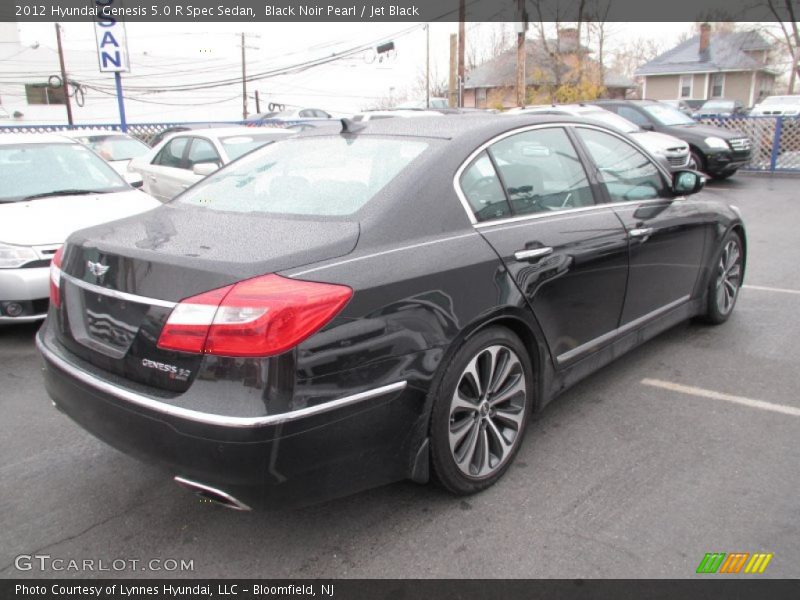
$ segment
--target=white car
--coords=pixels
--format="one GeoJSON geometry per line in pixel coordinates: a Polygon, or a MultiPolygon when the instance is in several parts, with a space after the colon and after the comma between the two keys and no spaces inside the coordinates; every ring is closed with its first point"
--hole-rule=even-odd
{"type": "Polygon", "coordinates": [[[133,187],[142,187],[142,179],[140,175],[129,171],[127,167],[132,159],[144,155],[150,151],[150,147],[141,141],[125,133],[98,129],[79,130],[61,131],[59,134],[79,142],[90,148],[106,161],[133,187]]]}
{"type": "Polygon", "coordinates": [[[0,324],[37,321],[46,317],[50,287],[50,263],[59,248],[73,231],[144,212],[160,205],[155,199],[127,184],[111,166],[84,145],[55,134],[1,134],[0,139],[0,324]]]}
{"type": "Polygon", "coordinates": [[[392,118],[400,118],[437,117],[442,117],[441,113],[433,111],[410,109],[394,109],[392,110],[382,110],[366,111],[353,116],[352,120],[358,122],[364,122],[372,120],[392,118]]]}
{"type": "Polygon", "coordinates": [[[292,109],[281,111],[270,117],[270,119],[285,121],[306,120],[318,120],[335,118],[332,114],[324,110],[313,108],[295,108],[292,109]]]}
{"type": "Polygon", "coordinates": [[[143,178],[143,190],[163,202],[168,201],[213,172],[246,153],[260,147],[295,134],[294,131],[277,128],[232,127],[226,128],[195,129],[170,135],[144,155],[131,161],[127,169],[139,173],[143,178]]]}
{"type": "Polygon", "coordinates": [[[627,134],[653,155],[665,162],[665,166],[673,170],[694,168],[691,158],[689,146],[686,142],[672,136],[656,132],[643,130],[639,126],[616,114],[594,105],[566,104],[562,105],[543,105],[512,109],[503,114],[563,114],[598,121],[622,133],[627,134]]]}
{"type": "Polygon", "coordinates": [[[780,96],[769,96],[752,108],[749,116],[796,116],[800,115],[800,95],[784,95],[780,96]]]}

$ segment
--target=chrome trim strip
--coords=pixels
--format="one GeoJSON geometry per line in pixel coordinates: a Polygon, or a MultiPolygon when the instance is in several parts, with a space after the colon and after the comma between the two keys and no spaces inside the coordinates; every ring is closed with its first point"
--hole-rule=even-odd
{"type": "Polygon", "coordinates": [[[225,492],[216,488],[176,475],[173,479],[179,485],[194,492],[200,491],[209,493],[213,496],[218,496],[227,502],[215,501],[221,505],[234,510],[245,511],[252,511],[251,507],[225,492]]]}
{"type": "MultiPolygon", "coordinates": [[[[456,171],[453,180],[453,187],[470,221],[476,228],[534,218],[588,210],[619,205],[640,204],[642,202],[599,203],[589,207],[582,207],[571,209],[552,211],[499,220],[478,222],[470,205],[460,186],[460,179],[463,172],[479,154],[491,145],[507,137],[528,131],[545,128],[568,127],[581,127],[597,130],[617,137],[634,146],[645,154],[668,181],[672,181],[672,176],[658,161],[654,160],[650,152],[637,142],[616,131],[588,123],[578,122],[559,122],[552,122],[520,127],[500,134],[485,142],[472,152],[456,171]]],[[[659,198],[660,201],[671,200],[668,198],[659,198]]]]}
{"type": "Polygon", "coordinates": [[[249,428],[279,424],[322,413],[391,393],[404,390],[408,384],[405,380],[321,404],[279,414],[256,417],[236,417],[206,413],[171,405],[119,387],[102,380],[62,359],[46,347],[37,334],[36,346],[45,359],[75,379],[103,393],[109,394],[115,398],[161,413],[199,423],[226,427],[249,428]]]}
{"type": "Polygon", "coordinates": [[[685,303],[690,299],[691,295],[686,295],[636,319],[620,327],[608,332],[558,356],[556,360],[560,364],[568,361],[591,350],[596,347],[603,344],[636,328],[640,325],[685,303]]]}
{"type": "Polygon", "coordinates": [[[173,309],[178,303],[157,299],[151,298],[114,290],[86,282],[67,274],[62,271],[61,278],[67,280],[72,284],[91,292],[130,302],[158,306],[173,309]]]}
{"type": "Polygon", "coordinates": [[[11,324],[16,323],[20,324],[23,323],[30,323],[46,319],[47,314],[45,313],[43,314],[33,315],[29,315],[18,317],[14,317],[0,316],[0,324],[5,323],[11,324]]]}

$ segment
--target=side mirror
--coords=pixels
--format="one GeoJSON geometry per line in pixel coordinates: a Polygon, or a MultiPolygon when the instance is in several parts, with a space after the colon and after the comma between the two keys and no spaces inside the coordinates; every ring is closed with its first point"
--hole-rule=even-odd
{"type": "Polygon", "coordinates": [[[208,162],[200,163],[194,165],[192,170],[194,174],[205,177],[215,172],[219,167],[216,163],[208,162]]]}
{"type": "Polygon", "coordinates": [[[654,131],[654,125],[650,123],[645,123],[640,126],[643,130],[648,131],[654,131]]]}
{"type": "Polygon", "coordinates": [[[699,192],[704,186],[706,179],[700,172],[686,170],[676,172],[673,176],[673,190],[676,195],[687,195],[699,192]]]}
{"type": "Polygon", "coordinates": [[[138,179],[138,180],[130,182],[131,187],[138,189],[143,187],[143,181],[142,179],[138,179]]]}

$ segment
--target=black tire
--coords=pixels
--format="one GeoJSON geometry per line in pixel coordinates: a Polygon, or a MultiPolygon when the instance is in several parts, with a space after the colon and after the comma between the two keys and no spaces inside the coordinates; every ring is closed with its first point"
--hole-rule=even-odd
{"type": "Polygon", "coordinates": [[[430,428],[432,472],[435,480],[450,492],[459,495],[469,495],[487,488],[501,478],[513,461],[522,443],[532,404],[534,378],[528,351],[518,337],[505,327],[493,326],[480,331],[465,341],[446,366],[435,392],[430,428]],[[476,382],[473,373],[488,383],[476,382]]]}
{"type": "Polygon", "coordinates": [[[690,163],[694,163],[694,169],[701,172],[705,173],[706,165],[705,157],[697,150],[692,148],[690,151],[690,163]]]}
{"type": "Polygon", "coordinates": [[[707,291],[707,305],[704,317],[705,322],[715,325],[721,324],[727,321],[732,313],[736,303],[741,285],[744,265],[744,248],[741,236],[734,231],[730,231],[724,238],[711,265],[711,273],[707,291]],[[735,260],[731,256],[731,248],[735,248],[736,254],[735,260]]]}

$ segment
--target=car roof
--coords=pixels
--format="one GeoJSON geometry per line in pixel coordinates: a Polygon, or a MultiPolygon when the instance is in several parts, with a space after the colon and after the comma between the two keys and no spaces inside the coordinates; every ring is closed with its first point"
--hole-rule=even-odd
{"type": "Polygon", "coordinates": [[[193,129],[184,131],[172,132],[169,134],[169,138],[181,136],[195,136],[222,137],[239,135],[244,136],[259,134],[264,134],[280,136],[286,136],[291,135],[295,132],[282,128],[270,127],[254,127],[239,126],[235,127],[224,127],[201,129],[193,129]]]}
{"type": "Polygon", "coordinates": [[[58,133],[11,133],[7,134],[0,134],[0,145],[25,144],[39,144],[70,143],[79,144],[79,142],[66,137],[58,133]]]}
{"type": "Polygon", "coordinates": [[[598,105],[568,104],[553,105],[537,105],[527,106],[523,109],[520,110],[518,114],[536,114],[536,112],[557,111],[561,110],[567,113],[577,115],[601,112],[608,113],[598,105]],[[528,113],[523,111],[533,111],[528,113]]]}
{"type": "Polygon", "coordinates": [[[104,136],[113,135],[131,137],[129,133],[113,130],[106,130],[97,128],[99,129],[78,129],[58,131],[59,135],[71,138],[74,138],[90,136],[104,136]]]}
{"type": "MultiPolygon", "coordinates": [[[[566,115],[530,114],[503,116],[491,114],[479,115],[447,115],[413,118],[399,118],[372,120],[364,122],[353,122],[358,128],[354,133],[360,135],[398,136],[463,140],[487,138],[521,127],[529,125],[563,122],[583,123],[585,120],[566,115]]],[[[341,120],[332,119],[328,125],[299,133],[296,138],[316,137],[341,133],[341,120]]]]}

